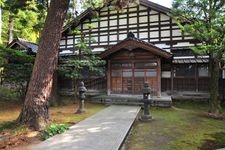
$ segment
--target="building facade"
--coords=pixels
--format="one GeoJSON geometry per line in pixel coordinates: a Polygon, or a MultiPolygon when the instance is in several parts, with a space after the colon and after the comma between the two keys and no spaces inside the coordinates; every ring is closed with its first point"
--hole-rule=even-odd
{"type": "Polygon", "coordinates": [[[88,80],[87,85],[92,89],[106,89],[107,94],[139,94],[143,86],[144,82],[148,82],[152,89],[154,95],[160,96],[162,91],[168,91],[172,92],[177,91],[203,91],[205,92],[209,90],[208,56],[197,56],[191,51],[191,47],[202,43],[180,30],[175,20],[169,15],[170,9],[146,0],[140,0],[140,4],[133,4],[121,11],[119,11],[110,6],[110,4],[94,12],[90,9],[88,9],[82,13],[79,17],[64,27],[60,44],[60,53],[61,58],[79,54],[76,45],[81,37],[81,34],[75,34],[71,32],[75,29],[79,30],[83,33],[85,33],[85,38],[89,41],[89,45],[92,49],[94,53],[98,54],[102,59],[106,60],[107,63],[105,67],[105,77],[88,80]],[[92,29],[89,28],[91,23],[92,29]],[[94,39],[94,42],[89,39],[94,39]]]}

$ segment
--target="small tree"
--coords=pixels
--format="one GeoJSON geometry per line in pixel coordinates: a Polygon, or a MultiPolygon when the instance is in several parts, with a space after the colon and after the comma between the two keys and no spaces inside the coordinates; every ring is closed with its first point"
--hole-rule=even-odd
{"type": "MultiPolygon", "coordinates": [[[[80,40],[78,40],[78,44],[76,46],[77,51],[78,49],[78,54],[72,58],[69,59],[59,66],[59,72],[66,77],[71,79],[75,98],[76,96],[77,90],[77,82],[76,84],[77,79],[79,79],[83,78],[83,76],[82,71],[85,69],[89,70],[91,72],[99,73],[100,71],[100,67],[106,62],[102,60],[92,52],[92,50],[88,47],[89,39],[85,39],[85,33],[81,33],[80,31],[76,31],[73,33],[80,34],[81,36],[80,40]]],[[[95,41],[91,39],[92,42],[96,42],[95,41]]],[[[90,27],[91,29],[91,24],[90,27]]]]}
{"type": "Polygon", "coordinates": [[[224,59],[225,47],[225,25],[224,27],[225,19],[225,0],[174,0],[173,5],[173,10],[172,15],[176,18],[181,29],[195,38],[202,41],[202,45],[198,45],[193,48],[194,52],[200,55],[203,54],[207,54],[209,57],[210,86],[210,103],[209,112],[214,113],[220,113],[221,109],[219,97],[219,86],[218,84],[219,80],[219,76],[220,70],[224,62],[223,57],[224,59]]]}

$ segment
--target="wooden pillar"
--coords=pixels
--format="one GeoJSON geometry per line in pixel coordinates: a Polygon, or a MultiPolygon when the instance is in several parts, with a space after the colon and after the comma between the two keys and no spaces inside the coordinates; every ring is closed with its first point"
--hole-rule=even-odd
{"type": "Polygon", "coordinates": [[[174,90],[174,70],[172,62],[171,64],[171,96],[173,94],[174,90]]]}
{"type": "Polygon", "coordinates": [[[198,68],[198,64],[196,62],[195,67],[195,74],[196,88],[196,92],[200,91],[199,90],[199,77],[198,68]]]}
{"type": "Polygon", "coordinates": [[[134,85],[135,80],[134,77],[135,79],[134,74],[135,65],[134,67],[135,64],[133,60],[132,63],[132,94],[135,94],[134,88],[135,84],[134,85]]]}
{"type": "Polygon", "coordinates": [[[112,61],[108,60],[107,74],[107,95],[110,95],[111,93],[111,62],[112,61]]]}
{"type": "Polygon", "coordinates": [[[158,67],[157,68],[158,78],[157,81],[158,79],[157,83],[158,81],[158,85],[157,96],[160,97],[161,97],[161,60],[159,57],[157,60],[158,67]]]}

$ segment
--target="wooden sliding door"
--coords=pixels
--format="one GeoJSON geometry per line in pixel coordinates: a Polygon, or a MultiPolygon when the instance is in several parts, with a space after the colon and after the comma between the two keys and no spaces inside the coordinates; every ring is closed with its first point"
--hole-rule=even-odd
{"type": "Polygon", "coordinates": [[[112,62],[111,67],[111,91],[112,93],[135,94],[142,94],[142,91],[144,83],[147,82],[149,83],[150,87],[152,87],[153,91],[157,91],[158,87],[160,83],[158,83],[158,77],[159,73],[157,68],[158,66],[157,61],[151,60],[153,61],[145,60],[147,61],[139,60],[131,60],[133,61],[123,62],[112,62]]]}

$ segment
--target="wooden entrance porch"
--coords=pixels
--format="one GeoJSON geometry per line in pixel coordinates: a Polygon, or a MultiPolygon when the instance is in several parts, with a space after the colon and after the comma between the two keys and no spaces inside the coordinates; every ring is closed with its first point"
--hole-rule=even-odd
{"type": "Polygon", "coordinates": [[[164,59],[170,60],[172,54],[161,49],[151,44],[138,39],[133,37],[129,37],[115,45],[107,50],[101,54],[101,57],[107,61],[107,95],[114,94],[142,94],[143,83],[147,82],[149,84],[152,90],[152,95],[160,97],[161,95],[161,60],[164,59]]]}

